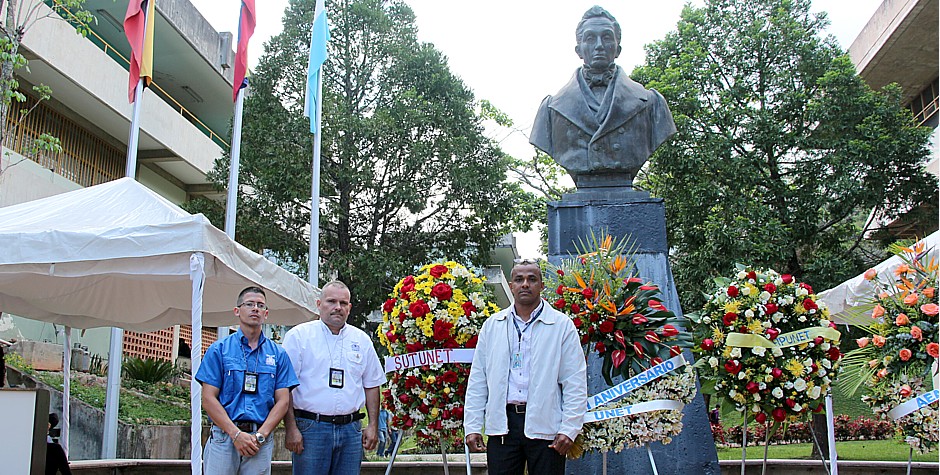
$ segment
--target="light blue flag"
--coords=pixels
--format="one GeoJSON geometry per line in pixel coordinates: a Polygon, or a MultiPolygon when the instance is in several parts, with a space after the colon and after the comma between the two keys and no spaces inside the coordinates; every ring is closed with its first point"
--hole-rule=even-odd
{"type": "Polygon", "coordinates": [[[304,116],[310,119],[310,133],[319,134],[320,123],[318,123],[317,112],[320,107],[321,97],[319,97],[318,82],[322,65],[327,58],[327,41],[330,39],[324,0],[317,0],[312,28],[307,80],[304,109],[304,116]]]}

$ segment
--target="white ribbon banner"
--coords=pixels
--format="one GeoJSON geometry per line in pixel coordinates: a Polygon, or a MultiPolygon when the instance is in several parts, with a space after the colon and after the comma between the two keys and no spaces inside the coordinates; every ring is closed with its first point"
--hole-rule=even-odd
{"type": "Polygon", "coordinates": [[[447,349],[434,349],[400,355],[390,355],[385,358],[385,369],[386,373],[399,371],[403,369],[416,367],[427,366],[434,364],[457,363],[472,363],[474,353],[476,349],[460,348],[449,348],[447,349]]]}
{"type": "Polygon", "coordinates": [[[680,401],[659,399],[627,406],[604,410],[586,413],[583,420],[584,423],[596,422],[604,420],[660,410],[682,410],[685,404],[680,401]]]}
{"type": "Polygon", "coordinates": [[[936,389],[918,396],[899,405],[887,413],[894,420],[899,419],[909,414],[929,405],[940,401],[940,390],[936,389]]]}
{"type": "Polygon", "coordinates": [[[633,390],[653,381],[689,363],[684,358],[681,354],[655,366],[654,366],[631,378],[619,384],[588,398],[587,405],[587,409],[590,410],[604,405],[627,394],[633,390]]]}

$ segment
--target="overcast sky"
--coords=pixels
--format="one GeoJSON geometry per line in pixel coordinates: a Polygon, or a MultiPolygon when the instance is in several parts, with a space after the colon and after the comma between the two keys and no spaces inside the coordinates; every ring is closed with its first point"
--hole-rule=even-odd
{"type": "MultiPolygon", "coordinates": [[[[625,0],[601,2],[597,0],[478,0],[474,1],[434,0],[406,0],[416,13],[419,40],[432,43],[449,58],[450,67],[480,99],[487,99],[511,117],[516,127],[527,134],[539,104],[546,95],[553,94],[568,80],[580,62],[574,51],[574,30],[582,14],[593,5],[599,4],[612,13],[621,25],[623,51],[616,62],[628,72],[645,60],[644,45],[662,38],[676,27],[685,0],[625,0]]],[[[881,3],[881,0],[813,0],[813,12],[827,12],[831,24],[828,30],[846,50],[881,3]]],[[[249,46],[249,67],[256,65],[267,39],[281,31],[281,19],[288,0],[258,0],[257,5],[257,26],[249,46]]],[[[240,0],[190,0],[218,31],[237,31],[240,0]]],[[[507,131],[493,131],[489,134],[498,140],[505,151],[519,158],[529,158],[535,153],[524,135],[507,131]]],[[[520,239],[520,254],[527,257],[536,255],[531,238],[520,239]]],[[[331,2],[326,0],[326,8],[330,10],[331,2]]]]}

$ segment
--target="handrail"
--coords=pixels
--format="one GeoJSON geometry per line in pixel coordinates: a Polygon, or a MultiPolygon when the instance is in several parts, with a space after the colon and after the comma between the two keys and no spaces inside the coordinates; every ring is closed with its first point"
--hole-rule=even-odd
{"type": "MultiPolygon", "coordinates": [[[[162,97],[165,101],[170,102],[175,105],[174,109],[178,109],[181,116],[197,124],[203,128],[202,132],[208,136],[215,143],[225,148],[230,148],[230,144],[221,136],[205,124],[156,83],[152,81],[149,87],[153,88],[155,94],[162,97]]],[[[61,4],[59,0],[44,0],[47,5],[53,3],[59,6],[59,11],[65,11],[69,17],[66,21],[73,24],[78,24],[86,28],[90,35],[97,39],[102,45],[98,45],[94,40],[89,39],[92,43],[101,48],[104,53],[113,59],[116,57],[121,61],[116,61],[129,71],[130,62],[117,49],[112,46],[100,36],[90,27],[84,23],[71,12],[68,8],[61,4]],[[109,49],[113,54],[109,54],[109,49]]]]}

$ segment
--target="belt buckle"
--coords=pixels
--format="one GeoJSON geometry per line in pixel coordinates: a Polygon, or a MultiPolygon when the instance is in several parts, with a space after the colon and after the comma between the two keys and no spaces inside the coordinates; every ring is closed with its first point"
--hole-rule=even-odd
{"type": "Polygon", "coordinates": [[[513,404],[513,406],[515,413],[520,414],[524,414],[526,411],[526,405],[524,404],[513,404]]]}

